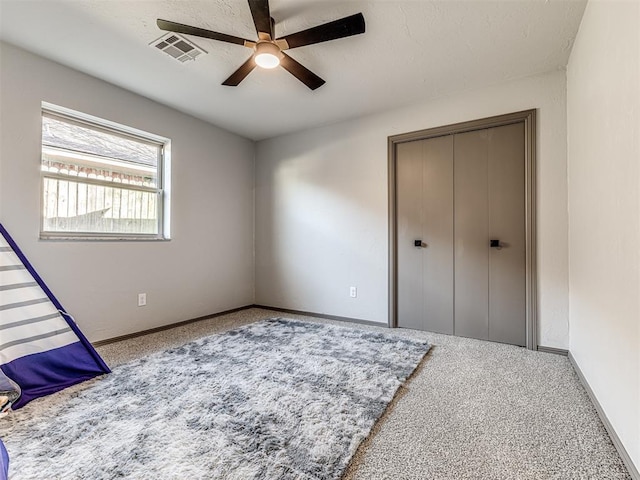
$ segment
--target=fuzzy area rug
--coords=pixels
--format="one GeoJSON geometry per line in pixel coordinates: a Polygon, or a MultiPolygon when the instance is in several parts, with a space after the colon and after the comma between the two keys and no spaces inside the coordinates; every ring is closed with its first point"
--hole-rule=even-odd
{"type": "Polygon", "coordinates": [[[211,336],[116,367],[112,374],[90,382],[87,387],[38,400],[0,421],[0,434],[10,454],[10,480],[37,479],[171,479],[182,480],[205,479],[287,479],[320,480],[339,479],[350,459],[401,386],[431,347],[425,342],[401,338],[390,333],[281,319],[271,319],[211,336]]]}

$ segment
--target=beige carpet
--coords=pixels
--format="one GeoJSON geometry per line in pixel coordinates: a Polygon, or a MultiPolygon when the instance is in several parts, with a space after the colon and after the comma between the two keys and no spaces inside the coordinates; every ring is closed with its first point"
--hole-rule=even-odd
{"type": "MultiPolygon", "coordinates": [[[[432,351],[376,427],[374,433],[359,449],[344,477],[345,480],[508,479],[629,479],[628,475],[589,399],[566,357],[533,351],[511,346],[456,337],[397,329],[400,334],[415,338],[426,338],[433,346],[432,351]]],[[[266,318],[278,316],[332,323],[336,322],[258,309],[250,309],[145,336],[99,347],[100,354],[112,366],[213,333],[266,318]]]]}

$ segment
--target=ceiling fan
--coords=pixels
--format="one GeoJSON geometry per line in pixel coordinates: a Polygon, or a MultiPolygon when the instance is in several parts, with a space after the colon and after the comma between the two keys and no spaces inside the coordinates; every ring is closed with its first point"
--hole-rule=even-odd
{"type": "Polygon", "coordinates": [[[323,85],[325,81],[288,55],[283,51],[304,46],[342,38],[364,33],[365,29],[365,23],[362,12],[279,38],[275,38],[275,21],[270,15],[269,4],[268,0],[248,0],[249,5],[258,36],[257,42],[230,35],[161,19],[156,20],[158,27],[163,30],[206,38],[245,46],[254,50],[252,56],[222,83],[228,86],[236,86],[257,66],[264,68],[274,68],[280,65],[313,91],[323,85]]]}

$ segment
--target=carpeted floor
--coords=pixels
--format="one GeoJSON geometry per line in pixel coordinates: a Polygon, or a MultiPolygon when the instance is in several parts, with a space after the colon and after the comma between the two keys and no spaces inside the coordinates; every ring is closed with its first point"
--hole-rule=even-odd
{"type": "MultiPolygon", "coordinates": [[[[354,457],[343,480],[498,479],[630,479],[593,407],[566,357],[533,351],[511,346],[456,337],[397,329],[401,335],[428,340],[434,346],[426,359],[374,429],[375,433],[363,444],[354,457]]],[[[278,315],[272,311],[250,309],[138,338],[103,346],[98,349],[108,364],[114,366],[172,346],[177,346],[202,336],[278,315]]],[[[282,313],[285,318],[315,319],[282,313]]],[[[340,323],[316,318],[319,322],[340,323]]]]}

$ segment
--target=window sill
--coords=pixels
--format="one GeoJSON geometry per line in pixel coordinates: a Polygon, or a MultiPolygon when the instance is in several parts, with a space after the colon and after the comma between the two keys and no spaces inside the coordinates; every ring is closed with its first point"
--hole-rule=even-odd
{"type": "Polygon", "coordinates": [[[95,241],[104,242],[166,242],[171,241],[171,238],[155,237],[140,237],[118,236],[117,235],[111,236],[80,236],[40,234],[39,240],[44,241],[84,241],[93,242],[95,241]]]}

